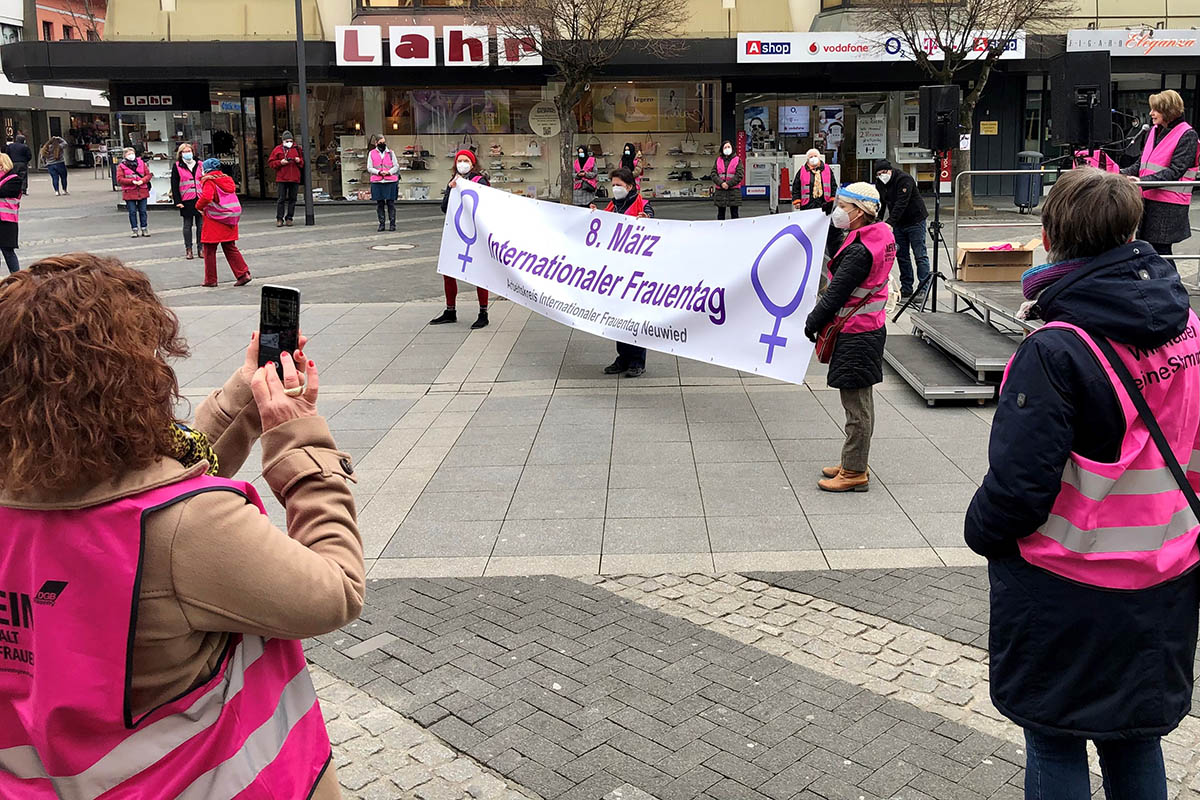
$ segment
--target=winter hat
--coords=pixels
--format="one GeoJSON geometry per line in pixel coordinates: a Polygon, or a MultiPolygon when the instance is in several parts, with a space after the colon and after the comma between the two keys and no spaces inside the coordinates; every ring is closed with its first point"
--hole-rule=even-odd
{"type": "Polygon", "coordinates": [[[455,162],[460,157],[466,156],[471,162],[473,166],[477,166],[477,157],[475,153],[468,149],[461,149],[455,155],[455,162]]]}
{"type": "Polygon", "coordinates": [[[894,169],[893,165],[885,159],[883,159],[876,162],[875,171],[876,174],[885,171],[893,171],[894,169]]]}
{"type": "Polygon", "coordinates": [[[857,182],[840,188],[837,193],[838,200],[857,207],[872,217],[878,217],[880,206],[880,195],[878,189],[872,184],[864,182],[857,182]]]}
{"type": "Polygon", "coordinates": [[[202,161],[202,167],[205,172],[210,172],[219,171],[222,165],[220,160],[216,158],[210,158],[202,161]]]}
{"type": "Polygon", "coordinates": [[[281,140],[294,140],[294,137],[291,131],[285,130],[281,136],[281,140]]]}

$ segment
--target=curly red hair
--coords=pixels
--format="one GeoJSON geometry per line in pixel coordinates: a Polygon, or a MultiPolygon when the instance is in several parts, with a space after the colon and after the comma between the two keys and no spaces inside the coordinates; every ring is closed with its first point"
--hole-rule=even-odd
{"type": "Polygon", "coordinates": [[[46,258],[0,282],[0,487],[14,493],[57,491],[96,484],[146,466],[173,451],[171,431],[180,388],[168,359],[187,356],[178,318],[157,298],[146,275],[114,260],[83,252],[46,258]]]}

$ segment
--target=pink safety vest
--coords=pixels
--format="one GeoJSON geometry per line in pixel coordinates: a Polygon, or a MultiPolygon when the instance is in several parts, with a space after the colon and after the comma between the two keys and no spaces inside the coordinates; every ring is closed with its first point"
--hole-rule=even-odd
{"type": "MultiPolygon", "coordinates": [[[[811,197],[812,178],[813,172],[807,166],[803,166],[800,171],[800,176],[801,194],[800,199],[802,203],[808,202],[811,197]]],[[[827,165],[823,165],[821,172],[823,199],[828,200],[834,200],[831,196],[832,188],[832,169],[827,165]]]]}
{"type": "MultiPolygon", "coordinates": [[[[384,169],[395,170],[395,161],[391,150],[387,150],[381,154],[377,148],[372,148],[369,157],[372,167],[376,169],[384,169]]],[[[372,172],[370,176],[370,182],[374,183],[379,182],[398,182],[399,178],[398,173],[394,173],[386,177],[372,172]]]]}
{"type": "MultiPolygon", "coordinates": [[[[731,182],[736,176],[736,172],[740,162],[739,157],[735,155],[727,165],[722,156],[718,157],[716,163],[718,179],[723,182],[731,182]]],[[[740,188],[744,182],[740,182],[731,186],[730,189],[740,188]]]]}
{"type": "Polygon", "coordinates": [[[1084,165],[1091,167],[1100,169],[1112,173],[1120,173],[1120,166],[1111,158],[1108,153],[1101,149],[1093,150],[1079,150],[1074,153],[1076,159],[1084,165]]]}
{"type": "MultiPolygon", "coordinates": [[[[0,221],[14,223],[18,223],[19,219],[20,197],[0,198],[0,221]]],[[[0,180],[0,186],[4,185],[13,179],[20,180],[20,176],[16,172],[11,172],[0,180]]]]}
{"type": "Polygon", "coordinates": [[[194,173],[181,164],[177,162],[176,167],[179,179],[180,195],[176,202],[183,202],[197,199],[199,195],[199,180],[203,175],[203,171],[201,165],[197,164],[194,173]]]}
{"type": "MultiPolygon", "coordinates": [[[[1200,526],[1110,362],[1085,331],[1067,323],[1053,322],[1042,327],[1067,329],[1079,336],[1102,365],[1123,410],[1126,431],[1116,463],[1094,462],[1072,452],[1064,470],[1061,488],[1046,522],[1034,534],[1018,540],[1020,553],[1027,562],[1068,579],[1093,586],[1115,589],[1146,589],[1178,577],[1198,563],[1197,537],[1200,526]]],[[[1111,343],[1138,384],[1194,489],[1200,486],[1200,325],[1192,313],[1185,332],[1158,349],[1142,354],[1116,342],[1111,343]]]]}
{"type": "Polygon", "coordinates": [[[88,509],[37,511],[0,507],[0,589],[3,605],[0,626],[0,797],[39,800],[70,798],[212,800],[309,797],[331,758],[331,746],[300,642],[233,634],[216,672],[191,691],[135,718],[130,707],[131,666],[143,543],[142,526],[147,515],[201,492],[228,491],[243,495],[262,511],[261,501],[250,484],[202,476],[88,509]]]}
{"type": "MultiPolygon", "coordinates": [[[[1156,127],[1151,129],[1147,134],[1140,164],[1139,176],[1144,178],[1168,168],[1178,143],[1185,132],[1192,130],[1189,124],[1181,121],[1171,129],[1161,142],[1155,143],[1156,127]]],[[[1184,205],[1189,205],[1191,201],[1191,189],[1183,191],[1172,189],[1152,188],[1142,190],[1143,197],[1147,200],[1184,205]]],[[[1197,158],[1192,158],[1192,166],[1181,176],[1180,181],[1195,181],[1197,176],[1197,158]]]]}
{"type": "Polygon", "coordinates": [[[233,227],[239,223],[242,212],[242,207],[235,193],[222,190],[219,186],[214,185],[215,196],[212,202],[205,206],[204,211],[205,216],[213,220],[233,227]]]}
{"type": "MultiPolygon", "coordinates": [[[[594,172],[596,163],[594,156],[589,156],[585,163],[581,166],[577,156],[574,160],[574,164],[575,172],[594,172]]],[[[595,191],[597,184],[597,179],[582,179],[575,182],[573,186],[575,190],[581,189],[585,184],[595,191]]]]}
{"type": "MultiPolygon", "coordinates": [[[[853,241],[860,241],[872,255],[873,265],[864,283],[852,291],[850,300],[837,313],[837,317],[847,319],[842,329],[842,333],[860,333],[881,329],[886,323],[886,305],[888,298],[888,280],[896,258],[897,248],[891,227],[881,221],[849,232],[834,258],[836,259],[853,241]],[[855,304],[863,298],[868,298],[866,303],[854,310],[855,304]]],[[[827,278],[832,278],[832,273],[827,269],[827,278]]]]}

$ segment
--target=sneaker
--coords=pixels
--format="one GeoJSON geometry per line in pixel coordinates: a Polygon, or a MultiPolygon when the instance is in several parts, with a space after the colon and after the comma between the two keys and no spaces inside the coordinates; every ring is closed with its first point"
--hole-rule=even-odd
{"type": "Polygon", "coordinates": [[[689,163],[684,160],[678,160],[672,165],[676,169],[685,169],[689,167],[689,163]]]}
{"type": "Polygon", "coordinates": [[[443,313],[429,322],[430,325],[438,325],[456,323],[457,319],[456,309],[446,309],[443,313]]]}
{"type": "Polygon", "coordinates": [[[471,325],[471,329],[480,329],[488,326],[489,322],[487,309],[481,309],[476,321],[471,325]]]}
{"type": "Polygon", "coordinates": [[[636,378],[641,376],[644,372],[644,368],[639,366],[634,366],[629,368],[627,372],[625,373],[625,377],[630,378],[636,378]]]}
{"type": "Polygon", "coordinates": [[[604,374],[610,375],[622,373],[627,369],[626,365],[618,359],[608,366],[604,368],[604,374]]]}
{"type": "Polygon", "coordinates": [[[251,282],[252,279],[250,274],[247,274],[237,280],[234,285],[238,287],[243,286],[251,282]]]}
{"type": "Polygon", "coordinates": [[[139,238],[139,231],[135,229],[131,233],[131,238],[135,238],[133,239],[139,238]]]}
{"type": "Polygon", "coordinates": [[[219,284],[215,283],[203,283],[202,286],[204,288],[217,288],[219,284]]]}
{"type": "Polygon", "coordinates": [[[185,259],[187,260],[194,260],[194,254],[192,248],[186,248],[185,259]]]}
{"type": "Polygon", "coordinates": [[[277,227],[283,227],[285,222],[281,219],[277,219],[276,226],[277,227]]]}
{"type": "Polygon", "coordinates": [[[142,228],[141,232],[141,236],[144,237],[150,237],[150,234],[147,228],[142,228]]]}
{"type": "Polygon", "coordinates": [[[289,219],[284,222],[286,227],[293,227],[294,223],[293,220],[289,219]]]}

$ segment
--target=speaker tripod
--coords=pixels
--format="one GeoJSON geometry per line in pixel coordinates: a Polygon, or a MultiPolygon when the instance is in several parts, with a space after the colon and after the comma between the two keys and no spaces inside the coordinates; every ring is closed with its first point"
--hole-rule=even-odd
{"type": "MultiPolygon", "coordinates": [[[[948,153],[944,151],[934,153],[933,187],[934,199],[934,214],[930,229],[933,251],[930,274],[919,282],[913,294],[900,305],[892,319],[896,323],[902,314],[920,300],[919,311],[924,311],[928,305],[932,312],[937,312],[937,281],[947,279],[940,272],[940,257],[941,247],[947,247],[942,232],[944,226],[941,221],[940,178],[942,162],[948,153]]],[[[913,269],[918,269],[915,263],[913,269]]]]}

